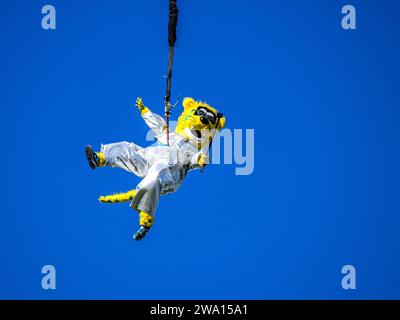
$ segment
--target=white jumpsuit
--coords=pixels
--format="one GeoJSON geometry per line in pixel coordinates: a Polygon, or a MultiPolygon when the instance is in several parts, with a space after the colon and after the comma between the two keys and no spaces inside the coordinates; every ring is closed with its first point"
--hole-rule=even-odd
{"type": "Polygon", "coordinates": [[[192,143],[190,140],[183,137],[172,131],[169,137],[170,146],[166,146],[166,136],[162,129],[165,128],[165,120],[160,116],[148,111],[142,115],[146,123],[153,131],[158,142],[156,145],[144,148],[130,142],[122,142],[103,145],[101,149],[105,157],[106,162],[106,166],[116,167],[121,168],[138,176],[144,179],[136,186],[136,194],[131,203],[132,208],[154,215],[156,209],[161,195],[170,193],[176,191],[182,184],[184,178],[189,171],[196,168],[200,168],[198,161],[200,154],[208,154],[208,145],[199,150],[196,143],[192,143]]]}

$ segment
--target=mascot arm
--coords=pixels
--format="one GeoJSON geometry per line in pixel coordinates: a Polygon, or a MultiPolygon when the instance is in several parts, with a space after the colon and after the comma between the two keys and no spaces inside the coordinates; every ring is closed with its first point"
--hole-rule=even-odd
{"type": "Polygon", "coordinates": [[[191,158],[191,164],[196,167],[200,167],[203,168],[209,164],[209,149],[207,145],[207,148],[203,148],[198,152],[191,158]]]}
{"type": "Polygon", "coordinates": [[[166,123],[164,119],[159,115],[154,113],[148,108],[144,105],[142,100],[139,96],[136,101],[136,105],[140,112],[142,117],[151,130],[154,132],[156,137],[159,138],[163,136],[164,136],[164,131],[166,127],[166,123]]]}

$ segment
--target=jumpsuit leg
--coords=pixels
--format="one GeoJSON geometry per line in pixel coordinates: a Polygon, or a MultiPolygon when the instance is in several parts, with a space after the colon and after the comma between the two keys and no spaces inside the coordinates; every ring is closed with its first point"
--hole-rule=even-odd
{"type": "Polygon", "coordinates": [[[148,172],[143,180],[139,184],[136,189],[136,194],[131,204],[131,207],[139,211],[143,211],[151,215],[154,215],[159,202],[160,197],[162,193],[163,189],[172,184],[171,176],[168,163],[161,162],[157,162],[149,168],[148,172]]]}
{"type": "Polygon", "coordinates": [[[104,154],[106,163],[104,164],[107,166],[121,168],[142,178],[146,175],[146,171],[148,170],[149,164],[145,156],[144,150],[145,149],[135,144],[124,141],[125,142],[121,142],[103,145],[101,147],[101,152],[104,154]]]}

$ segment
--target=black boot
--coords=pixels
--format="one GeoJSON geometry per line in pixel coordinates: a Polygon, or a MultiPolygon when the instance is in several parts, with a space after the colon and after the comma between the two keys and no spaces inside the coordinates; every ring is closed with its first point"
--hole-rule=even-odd
{"type": "Polygon", "coordinates": [[[140,226],[139,230],[134,234],[133,239],[136,240],[141,240],[146,234],[150,229],[150,228],[144,226],[140,226]]]}
{"type": "Polygon", "coordinates": [[[95,153],[90,145],[87,145],[85,148],[85,152],[89,165],[92,169],[94,169],[99,166],[100,166],[100,159],[96,152],[95,153]]]}

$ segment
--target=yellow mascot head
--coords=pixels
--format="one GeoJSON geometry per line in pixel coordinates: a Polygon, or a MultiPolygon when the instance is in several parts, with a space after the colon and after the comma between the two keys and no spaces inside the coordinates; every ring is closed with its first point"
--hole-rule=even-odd
{"type": "Polygon", "coordinates": [[[194,99],[188,97],[183,100],[183,105],[184,109],[178,119],[176,130],[178,134],[200,145],[204,143],[210,143],[214,135],[225,126],[226,118],[218,110],[203,102],[194,100],[194,99]]]}

